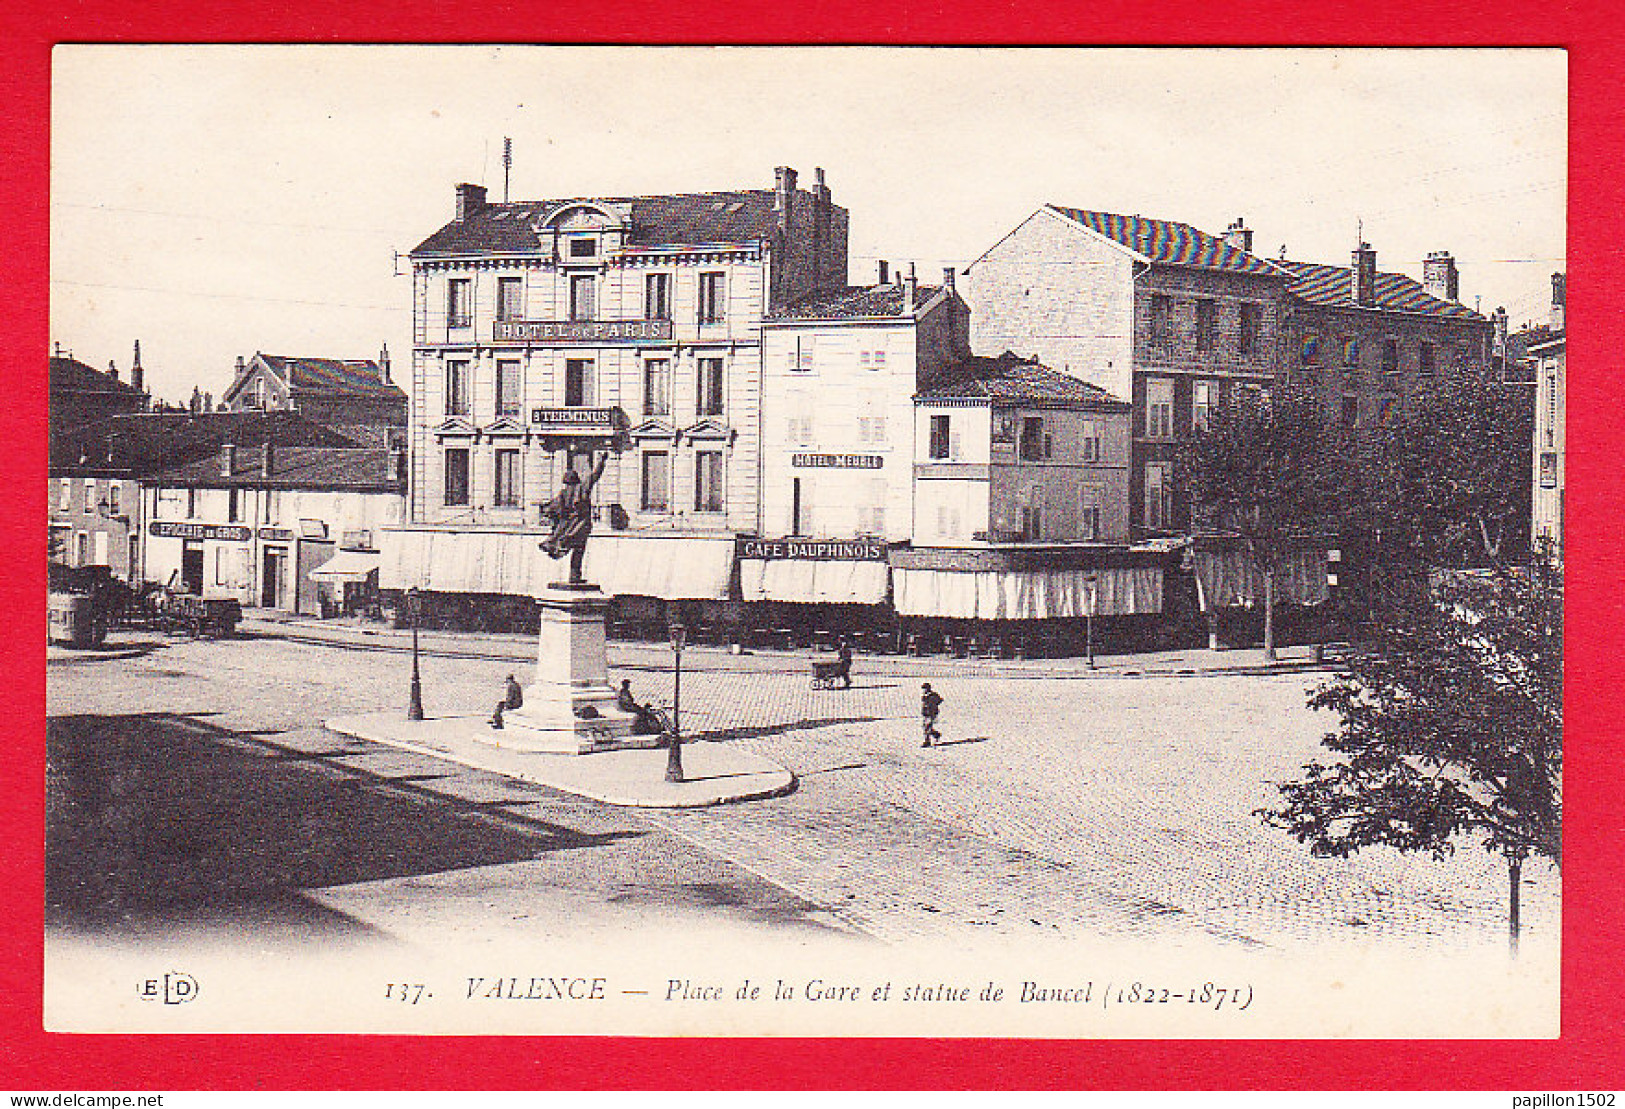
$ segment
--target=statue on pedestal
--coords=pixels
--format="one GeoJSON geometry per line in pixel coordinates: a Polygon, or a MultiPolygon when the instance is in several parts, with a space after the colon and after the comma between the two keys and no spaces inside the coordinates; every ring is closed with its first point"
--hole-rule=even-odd
{"type": "Polygon", "coordinates": [[[606,452],[598,457],[586,481],[572,469],[565,472],[559,494],[542,509],[542,515],[553,522],[553,533],[541,543],[541,549],[556,561],[568,554],[570,558],[569,584],[576,585],[584,584],[582,567],[587,540],[592,530],[592,511],[591,494],[605,467],[610,454],[606,452]]]}

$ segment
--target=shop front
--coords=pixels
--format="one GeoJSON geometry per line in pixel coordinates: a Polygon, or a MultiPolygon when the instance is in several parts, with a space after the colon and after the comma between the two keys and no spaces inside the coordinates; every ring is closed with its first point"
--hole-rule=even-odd
{"type": "Polygon", "coordinates": [[[886,543],[875,539],[817,540],[794,538],[770,539],[741,537],[736,544],[740,596],[747,609],[747,619],[757,635],[778,646],[832,646],[835,640],[845,636],[860,646],[876,650],[894,648],[897,624],[889,604],[890,582],[886,543]]]}

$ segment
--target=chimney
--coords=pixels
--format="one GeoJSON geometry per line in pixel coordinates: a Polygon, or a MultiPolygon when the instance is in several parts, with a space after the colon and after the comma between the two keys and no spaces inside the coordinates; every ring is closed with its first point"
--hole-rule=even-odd
{"type": "Polygon", "coordinates": [[[950,294],[954,294],[955,290],[955,285],[956,269],[953,267],[944,267],[942,284],[944,289],[950,294]]]}
{"type": "Polygon", "coordinates": [[[131,373],[131,383],[134,388],[144,392],[144,372],[141,364],[139,340],[134,340],[134,355],[131,373]]]}
{"type": "Polygon", "coordinates": [[[1253,230],[1245,227],[1245,217],[1239,217],[1227,227],[1223,238],[1227,245],[1246,252],[1251,253],[1253,248],[1253,230]]]}
{"type": "Polygon", "coordinates": [[[382,344],[379,361],[380,375],[381,381],[385,384],[391,384],[391,378],[389,353],[387,347],[387,342],[382,344]]]}
{"type": "Polygon", "coordinates": [[[246,369],[246,364],[243,356],[238,355],[235,364],[235,373],[238,378],[242,377],[246,369]]]}
{"type": "Polygon", "coordinates": [[[115,382],[119,381],[119,375],[114,361],[110,359],[107,372],[109,377],[115,382]]]}
{"type": "Polygon", "coordinates": [[[906,316],[911,315],[914,307],[917,285],[915,262],[908,262],[906,274],[902,281],[903,296],[902,298],[900,314],[906,316]]]}
{"type": "Polygon", "coordinates": [[[467,183],[461,183],[456,186],[455,220],[461,222],[480,210],[486,205],[487,190],[484,186],[467,183]]]}
{"type": "Polygon", "coordinates": [[[1550,308],[1549,326],[1552,331],[1564,331],[1565,325],[1566,273],[1556,273],[1551,275],[1552,291],[1552,300],[1550,308]]]}
{"type": "Polygon", "coordinates": [[[789,234],[792,223],[794,196],[797,183],[797,172],[791,167],[781,166],[775,168],[775,210],[778,214],[778,226],[782,233],[789,234]]]}
{"type": "Polygon", "coordinates": [[[201,408],[202,400],[202,396],[198,387],[194,386],[193,392],[189,401],[189,412],[194,415],[198,414],[201,408]]]}
{"type": "Polygon", "coordinates": [[[1442,300],[1456,303],[1459,299],[1459,274],[1453,256],[1447,251],[1433,251],[1426,256],[1423,266],[1423,288],[1428,294],[1442,300]]]}
{"type": "Polygon", "coordinates": [[[203,412],[209,413],[214,411],[212,396],[210,392],[203,393],[203,412]]]}
{"type": "Polygon", "coordinates": [[[1361,241],[1352,254],[1352,281],[1351,290],[1352,298],[1358,305],[1371,306],[1375,304],[1376,292],[1376,253],[1367,242],[1361,241]]]}
{"type": "Polygon", "coordinates": [[[55,341],[54,346],[53,357],[58,358],[62,357],[62,349],[60,341],[55,341]]]}
{"type": "Polygon", "coordinates": [[[1504,360],[1507,353],[1507,345],[1509,320],[1507,311],[1503,306],[1497,308],[1492,315],[1492,320],[1494,331],[1492,355],[1504,360]]]}
{"type": "Polygon", "coordinates": [[[888,261],[881,259],[878,263],[878,285],[885,285],[890,284],[890,269],[888,261]]]}
{"type": "Polygon", "coordinates": [[[274,464],[274,449],[271,442],[267,441],[263,446],[261,477],[267,479],[271,477],[274,464]]]}
{"type": "Polygon", "coordinates": [[[223,443],[220,449],[220,477],[229,478],[235,473],[236,465],[236,445],[229,443],[223,443]]]}

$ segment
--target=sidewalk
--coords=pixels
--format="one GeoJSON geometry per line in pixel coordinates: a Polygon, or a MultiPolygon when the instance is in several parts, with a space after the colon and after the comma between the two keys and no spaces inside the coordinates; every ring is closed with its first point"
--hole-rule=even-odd
{"type": "MultiPolygon", "coordinates": [[[[961,659],[939,656],[858,655],[854,666],[861,671],[929,677],[984,672],[1008,675],[1121,678],[1264,674],[1333,669],[1336,660],[1316,661],[1314,646],[1294,645],[1277,648],[1278,659],[1271,663],[1259,647],[1211,651],[1204,648],[1116,655],[1097,655],[1093,670],[1083,658],[1009,660],[961,659]]],[[[410,651],[412,631],[379,624],[364,625],[276,613],[244,615],[239,632],[379,651],[410,651]]],[[[428,631],[419,632],[420,652],[432,656],[534,662],[536,637],[524,634],[428,631]]],[[[737,656],[720,647],[690,646],[684,651],[684,666],[699,669],[806,669],[815,652],[808,650],[751,649],[737,656]]],[[[661,643],[611,640],[608,645],[610,665],[647,669],[670,668],[671,648],[661,643]]]]}

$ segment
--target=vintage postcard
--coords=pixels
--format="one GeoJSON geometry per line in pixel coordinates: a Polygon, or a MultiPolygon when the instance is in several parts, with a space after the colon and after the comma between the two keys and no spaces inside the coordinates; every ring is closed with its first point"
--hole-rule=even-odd
{"type": "Polygon", "coordinates": [[[50,421],[44,1025],[52,1032],[1111,1038],[1555,1038],[1560,1031],[1567,60],[1563,50],[997,49],[80,45],[52,52],[50,421]]]}

